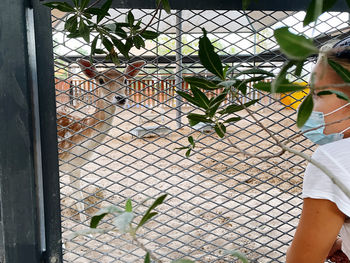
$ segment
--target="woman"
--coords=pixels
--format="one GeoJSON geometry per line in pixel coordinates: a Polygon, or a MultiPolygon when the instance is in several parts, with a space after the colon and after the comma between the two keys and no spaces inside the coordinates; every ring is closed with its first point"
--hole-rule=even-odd
{"type": "MultiPolygon", "coordinates": [[[[303,207],[301,217],[292,243],[287,253],[286,263],[323,263],[328,258],[335,262],[349,262],[347,257],[350,257],[350,203],[350,199],[316,166],[309,164],[305,172],[303,190],[303,207]]],[[[317,129],[304,134],[315,143],[321,144],[312,156],[313,159],[323,164],[350,189],[350,119],[346,119],[350,114],[350,104],[345,100],[338,98],[335,94],[318,96],[315,94],[325,87],[329,90],[343,91],[350,99],[350,85],[346,88],[342,79],[327,63],[327,58],[335,61],[350,71],[350,37],[337,43],[329,50],[321,54],[313,71],[314,86],[316,90],[314,97],[314,108],[311,116],[303,128],[303,130],[325,124],[324,128],[317,129]],[[338,121],[337,123],[329,124],[338,121]]]]}

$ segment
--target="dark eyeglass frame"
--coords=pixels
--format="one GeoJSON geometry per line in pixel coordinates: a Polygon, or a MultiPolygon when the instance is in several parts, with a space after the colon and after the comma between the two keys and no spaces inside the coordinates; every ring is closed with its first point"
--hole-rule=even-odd
{"type": "Polygon", "coordinates": [[[340,47],[350,47],[350,36],[346,37],[346,38],[339,41],[333,45],[333,48],[340,47]]]}
{"type": "Polygon", "coordinates": [[[336,58],[350,60],[350,36],[347,37],[339,41],[333,45],[333,48],[344,48],[338,51],[334,54],[336,58]]]}

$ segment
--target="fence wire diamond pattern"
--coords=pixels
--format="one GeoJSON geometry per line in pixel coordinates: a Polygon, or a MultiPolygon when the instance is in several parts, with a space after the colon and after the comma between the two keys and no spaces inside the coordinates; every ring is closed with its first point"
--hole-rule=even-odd
{"type": "MultiPolygon", "coordinates": [[[[236,153],[228,141],[217,137],[211,126],[190,127],[185,115],[195,110],[176,95],[176,89],[185,90],[189,88],[182,78],[193,74],[210,75],[200,65],[198,55],[198,42],[202,26],[206,28],[223,61],[231,67],[237,66],[236,72],[255,66],[277,73],[284,61],[273,38],[273,29],[283,25],[292,26],[295,31],[313,36],[318,44],[348,31],[348,15],[344,13],[328,13],[322,16],[315,29],[302,27],[303,12],[294,12],[203,10],[173,11],[171,15],[163,13],[151,25],[152,29],[162,32],[157,41],[148,41],[145,48],[132,50],[132,56],[148,62],[138,76],[128,82],[128,102],[114,117],[110,127],[102,132],[107,134],[101,143],[96,135],[96,147],[87,150],[94,152],[86,164],[77,167],[71,159],[61,165],[71,165],[71,171],[61,170],[61,188],[62,230],[65,237],[73,232],[88,227],[89,218],[99,209],[113,204],[123,207],[128,198],[132,199],[137,213],[142,213],[154,198],[168,192],[168,200],[158,208],[159,215],[151,222],[145,225],[140,237],[145,246],[166,262],[185,257],[200,262],[235,262],[232,257],[225,255],[225,250],[238,250],[246,254],[252,262],[284,262],[286,250],[294,232],[300,212],[302,179],[305,162],[300,158],[286,154],[276,158],[264,160],[236,153]],[[197,148],[188,159],[184,153],[174,149],[186,145],[189,134],[198,139],[197,148]],[[80,170],[79,188],[69,182],[68,174],[80,170]],[[83,217],[79,215],[79,203],[84,204],[83,217]],[[78,192],[82,193],[82,201],[79,198],[78,192]]],[[[71,119],[77,125],[79,118],[90,116],[97,111],[106,112],[107,108],[98,108],[98,103],[101,99],[98,84],[85,77],[76,63],[76,59],[88,57],[90,49],[84,42],[68,38],[63,29],[64,14],[53,12],[53,32],[57,104],[57,111],[71,119]]],[[[113,232],[93,236],[78,237],[66,242],[64,248],[64,262],[143,262],[144,252],[134,245],[129,237],[113,232]]],[[[280,97],[272,96],[250,89],[243,100],[261,99],[254,107],[257,116],[278,137],[288,137],[296,133],[295,118],[297,105],[303,97],[303,93],[286,94],[280,97]]],[[[228,129],[231,140],[238,146],[257,155],[275,152],[274,142],[257,126],[253,120],[242,113],[243,120],[233,124],[228,129]]],[[[152,10],[133,10],[135,17],[142,20],[144,25],[150,22],[152,10]]],[[[310,154],[313,146],[303,138],[293,142],[294,147],[310,154]]],[[[115,21],[124,21],[127,9],[113,9],[108,23],[115,21]]],[[[93,57],[99,72],[115,66],[100,57],[93,57]]],[[[310,71],[304,71],[302,79],[290,78],[296,82],[306,82],[310,71]]],[[[113,226],[107,217],[101,228],[113,226]]],[[[310,60],[308,68],[314,63],[310,60]]],[[[58,133],[62,127],[58,124],[58,133]]]]}

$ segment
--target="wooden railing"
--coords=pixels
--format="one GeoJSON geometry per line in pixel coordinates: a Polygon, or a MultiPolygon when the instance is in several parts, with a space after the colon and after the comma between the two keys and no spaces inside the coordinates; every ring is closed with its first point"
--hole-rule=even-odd
{"type": "MultiPolygon", "coordinates": [[[[131,82],[127,91],[128,101],[127,107],[137,106],[138,107],[155,107],[159,105],[166,105],[170,107],[176,107],[176,87],[174,79],[157,80],[147,79],[141,79],[131,82]]],[[[94,105],[95,101],[98,96],[98,90],[95,83],[88,80],[72,78],[73,79],[62,80],[56,79],[56,99],[57,103],[62,105],[66,104],[70,104],[70,106],[79,107],[83,104],[94,105]]],[[[261,93],[254,90],[255,89],[248,88],[247,95],[245,100],[257,99],[262,97],[261,93]]],[[[213,91],[204,91],[207,95],[210,98],[222,92],[222,89],[218,89],[213,91]]],[[[185,82],[181,82],[181,89],[186,91],[190,89],[189,84],[185,82]]],[[[230,99],[228,96],[227,103],[230,99]]]]}

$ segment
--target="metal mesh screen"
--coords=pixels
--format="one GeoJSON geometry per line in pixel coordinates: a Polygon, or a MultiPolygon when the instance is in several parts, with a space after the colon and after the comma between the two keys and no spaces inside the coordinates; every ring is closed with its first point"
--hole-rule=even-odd
{"type": "MultiPolygon", "coordinates": [[[[53,35],[55,58],[57,108],[60,118],[65,118],[69,125],[58,122],[58,133],[61,137],[60,145],[60,163],[62,222],[62,230],[65,237],[74,231],[87,228],[90,216],[100,208],[113,204],[123,207],[128,198],[132,199],[137,213],[141,214],[155,197],[165,193],[169,194],[165,203],[158,208],[159,215],[140,232],[140,240],[165,262],[184,257],[201,262],[234,262],[233,258],[224,254],[226,250],[238,250],[246,254],[252,262],[284,262],[287,248],[292,238],[300,214],[302,177],[306,162],[288,153],[272,159],[259,159],[238,154],[226,138],[220,139],[210,126],[190,127],[185,116],[194,109],[177,97],[175,89],[189,89],[182,77],[195,74],[208,75],[200,65],[198,57],[198,39],[201,34],[201,28],[205,27],[225,64],[237,67],[236,72],[255,66],[277,73],[285,59],[279,52],[273,36],[273,29],[283,25],[291,26],[295,31],[314,36],[318,44],[348,31],[348,13],[328,13],[323,15],[315,28],[302,28],[303,12],[240,11],[214,10],[183,10],[161,15],[150,27],[154,30],[159,30],[161,34],[156,41],[148,41],[145,48],[132,50],[132,56],[148,61],[137,77],[128,82],[128,102],[106,118],[98,119],[96,112],[106,112],[109,106],[106,98],[102,98],[98,85],[83,75],[75,60],[87,56],[90,51],[88,46],[78,40],[69,39],[63,28],[62,21],[68,18],[61,13],[53,12],[53,35]],[[95,141],[94,147],[75,144],[74,129],[77,125],[86,130],[92,127],[82,121],[87,117],[92,117],[110,126],[102,131],[92,126],[94,137],[85,136],[86,140],[95,141]],[[198,140],[197,147],[189,159],[183,152],[174,149],[187,144],[189,134],[198,140]],[[78,146],[82,155],[74,155],[69,158],[62,158],[78,146]],[[69,147],[63,147],[62,141],[70,143],[69,147]],[[101,99],[107,102],[101,106],[101,99]]],[[[64,262],[143,262],[144,252],[136,246],[129,237],[113,232],[94,236],[78,237],[65,243],[64,250],[64,262]]],[[[253,107],[257,117],[278,137],[288,137],[296,133],[295,117],[296,109],[305,92],[273,96],[249,89],[244,100],[261,99],[253,107]]],[[[260,155],[278,151],[273,141],[246,113],[242,112],[244,119],[228,127],[228,136],[233,143],[246,151],[260,155]]],[[[303,137],[291,143],[296,149],[310,154],[313,146],[303,137]]],[[[107,23],[113,21],[123,21],[128,10],[114,8],[107,23]]],[[[133,10],[135,18],[142,18],[144,26],[150,21],[152,10],[133,10]]],[[[100,57],[95,57],[96,68],[100,71],[113,68],[113,64],[100,57]]],[[[313,62],[309,61],[302,79],[288,76],[296,82],[307,82],[313,62]]],[[[100,227],[112,226],[108,217],[100,227]]]]}

